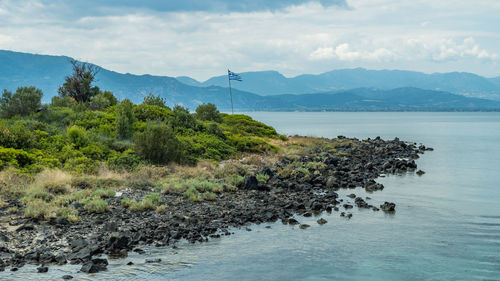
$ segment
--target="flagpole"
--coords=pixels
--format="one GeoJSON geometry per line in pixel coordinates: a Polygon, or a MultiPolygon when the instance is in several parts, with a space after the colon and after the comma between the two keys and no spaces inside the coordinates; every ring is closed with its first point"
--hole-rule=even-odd
{"type": "Polygon", "coordinates": [[[228,78],[229,86],[230,94],[231,104],[232,114],[234,114],[233,104],[232,93],[231,83],[230,74],[229,76],[230,72],[228,68],[228,78]]]}

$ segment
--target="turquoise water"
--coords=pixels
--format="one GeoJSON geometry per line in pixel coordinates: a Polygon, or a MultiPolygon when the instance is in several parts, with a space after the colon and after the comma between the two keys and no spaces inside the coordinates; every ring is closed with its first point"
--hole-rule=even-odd
{"type": "Polygon", "coordinates": [[[34,267],[26,266],[14,274],[8,272],[0,273],[0,279],[20,278],[38,280],[58,279],[65,274],[70,274],[79,280],[308,280],[500,280],[500,113],[275,113],[258,112],[249,114],[258,120],[273,125],[280,133],[330,137],[341,135],[362,138],[379,136],[423,143],[436,149],[423,155],[416,163],[427,173],[421,177],[414,175],[392,176],[377,179],[386,186],[383,191],[367,195],[361,190],[353,190],[358,195],[373,197],[368,203],[376,205],[384,201],[396,202],[397,210],[394,216],[368,210],[353,210],[354,216],[349,220],[342,218],[336,213],[321,215],[329,222],[321,226],[315,223],[318,217],[298,219],[302,222],[313,226],[305,230],[279,223],[251,226],[252,231],[234,230],[235,235],[197,245],[182,244],[176,250],[151,247],[149,257],[161,257],[161,264],[144,264],[145,256],[133,254],[124,260],[112,260],[108,271],[94,276],[77,273],[80,266],[51,267],[48,275],[36,274],[34,267]],[[130,260],[134,262],[133,266],[122,265],[130,260]]]}

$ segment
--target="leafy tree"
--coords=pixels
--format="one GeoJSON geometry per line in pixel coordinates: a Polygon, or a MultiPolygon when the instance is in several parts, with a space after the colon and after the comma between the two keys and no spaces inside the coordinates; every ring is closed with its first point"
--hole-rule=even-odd
{"type": "Polygon", "coordinates": [[[158,95],[159,96],[155,96],[151,93],[147,95],[149,96],[144,97],[144,99],[143,104],[148,105],[153,105],[162,107],[166,107],[166,100],[158,95]]]}
{"type": "Polygon", "coordinates": [[[108,99],[110,106],[113,106],[117,104],[118,102],[117,98],[114,95],[111,91],[104,91],[99,94],[101,94],[108,99]]]}
{"type": "Polygon", "coordinates": [[[89,108],[92,110],[101,110],[106,108],[117,104],[117,100],[114,96],[112,92],[107,91],[103,91],[96,95],[91,98],[89,104],[89,108]]]}
{"type": "Polygon", "coordinates": [[[180,141],[178,140],[173,131],[169,126],[163,123],[148,122],[143,132],[135,134],[134,141],[138,154],[155,164],[166,164],[172,161],[179,162],[182,150],[180,141]]]}
{"type": "Polygon", "coordinates": [[[93,88],[92,84],[99,70],[97,66],[83,62],[79,62],[75,60],[70,61],[73,67],[73,72],[71,76],[67,76],[64,83],[58,90],[59,95],[62,97],[68,96],[73,98],[76,102],[80,103],[85,102],[89,102],[91,98],[99,93],[99,88],[95,86],[93,88]]]}
{"type": "Polygon", "coordinates": [[[42,91],[34,87],[19,87],[13,95],[10,91],[4,90],[1,98],[0,99],[0,113],[3,118],[9,118],[13,116],[18,115],[25,116],[36,111],[41,108],[41,99],[43,95],[42,91]]]}
{"type": "Polygon", "coordinates": [[[196,117],[201,120],[208,121],[222,122],[222,118],[219,113],[221,113],[217,109],[215,105],[211,103],[206,103],[208,104],[203,104],[198,106],[196,110],[196,117]]]}
{"type": "Polygon", "coordinates": [[[58,107],[71,107],[75,104],[75,100],[72,98],[68,96],[64,97],[54,96],[51,100],[51,106],[58,107]]]}
{"type": "Polygon", "coordinates": [[[84,128],[77,126],[71,126],[67,131],[67,136],[70,141],[74,144],[76,148],[78,148],[86,146],[89,142],[86,130],[84,128]]]}
{"type": "Polygon", "coordinates": [[[196,122],[195,118],[191,115],[187,109],[181,106],[177,105],[173,108],[173,114],[172,123],[173,127],[177,129],[180,128],[196,128],[196,122]]]}
{"type": "Polygon", "coordinates": [[[116,115],[116,128],[117,136],[122,139],[129,139],[133,134],[133,123],[136,121],[133,110],[133,105],[131,101],[126,99],[119,104],[116,115]]]}

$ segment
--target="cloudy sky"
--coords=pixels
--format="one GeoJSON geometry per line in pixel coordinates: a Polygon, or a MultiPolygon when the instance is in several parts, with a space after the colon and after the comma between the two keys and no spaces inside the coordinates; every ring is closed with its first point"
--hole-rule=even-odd
{"type": "Polygon", "coordinates": [[[224,73],[228,67],[237,72],[265,70],[277,70],[289,77],[305,73],[318,73],[341,68],[363,67],[373,69],[401,69],[428,72],[467,71],[490,77],[500,76],[500,0],[318,0],[314,1],[302,0],[210,0],[155,1],[147,0],[115,0],[109,1],[87,0],[0,0],[0,49],[42,54],[65,55],[97,64],[109,69],[125,73],[177,76],[186,75],[202,80],[224,73]]]}

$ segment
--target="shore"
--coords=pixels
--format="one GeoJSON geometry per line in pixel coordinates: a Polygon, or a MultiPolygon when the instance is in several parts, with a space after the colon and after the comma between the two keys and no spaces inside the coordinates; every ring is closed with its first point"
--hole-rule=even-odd
{"type": "MultiPolygon", "coordinates": [[[[285,224],[297,224],[302,228],[309,227],[296,219],[294,215],[308,216],[323,212],[337,212],[348,220],[353,215],[348,211],[355,207],[387,212],[397,212],[397,202],[387,202],[378,206],[371,205],[369,199],[351,194],[341,199],[336,191],[341,188],[363,188],[370,193],[382,190],[383,186],[375,181],[380,175],[413,172],[421,173],[414,161],[429,148],[421,145],[403,142],[398,139],[386,141],[379,138],[362,140],[339,137],[333,140],[297,137],[291,137],[287,140],[275,143],[283,153],[264,155],[246,155],[241,159],[223,161],[216,167],[208,165],[195,167],[190,170],[180,169],[186,177],[199,173],[215,173],[229,169],[247,169],[241,173],[243,180],[238,182],[237,189],[208,193],[207,198],[199,198],[201,194],[189,194],[188,189],[180,191],[170,185],[161,189],[146,183],[140,186],[116,186],[113,196],[103,197],[109,207],[103,212],[90,212],[76,201],[69,203],[78,210],[80,221],[71,222],[64,218],[38,219],[29,218],[12,211],[17,202],[9,202],[0,209],[0,270],[14,270],[27,263],[41,265],[38,270],[45,273],[48,265],[69,263],[82,265],[81,271],[91,273],[106,270],[107,262],[105,257],[112,258],[126,257],[129,251],[141,252],[141,245],[175,247],[176,242],[183,239],[193,243],[202,242],[231,234],[229,228],[247,226],[254,223],[279,221],[285,224]],[[152,191],[160,191],[156,208],[136,208],[152,191]]],[[[152,179],[162,171],[170,177],[176,171],[159,169],[150,171],[152,179]]],[[[80,185],[76,189],[83,190],[88,187],[80,185]]],[[[320,219],[317,223],[327,223],[320,219]]]]}

